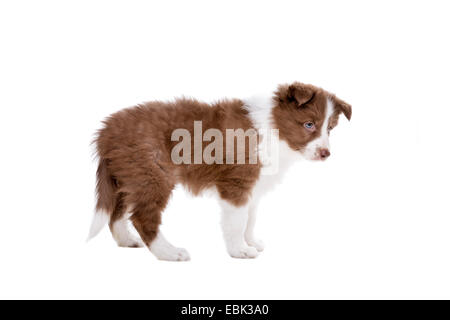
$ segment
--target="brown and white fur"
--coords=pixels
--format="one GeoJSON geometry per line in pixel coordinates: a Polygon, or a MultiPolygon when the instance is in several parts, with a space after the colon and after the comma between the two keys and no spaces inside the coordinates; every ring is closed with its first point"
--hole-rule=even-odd
{"type": "Polygon", "coordinates": [[[191,99],[178,99],[173,102],[150,102],[120,111],[107,118],[95,141],[99,160],[97,175],[97,206],[89,237],[94,237],[107,222],[118,246],[133,247],[147,246],[158,259],[176,261],[189,260],[189,253],[184,249],[175,247],[168,242],[159,230],[162,213],[176,184],[182,184],[195,195],[209,188],[217,192],[222,210],[221,223],[228,254],[236,258],[255,258],[264,248],[262,242],[256,239],[253,232],[258,202],[262,195],[280,180],[289,165],[298,159],[325,160],[329,155],[329,132],[337,123],[339,114],[343,113],[349,120],[351,116],[351,106],[330,93],[317,87],[296,82],[289,85],[280,85],[272,96],[265,98],[257,97],[246,100],[224,100],[210,105],[191,99]],[[225,129],[255,129],[260,145],[267,129],[279,129],[279,169],[277,174],[263,175],[264,162],[257,150],[246,147],[245,155],[247,161],[252,153],[258,153],[258,163],[208,164],[175,164],[171,159],[171,151],[177,143],[170,138],[176,128],[185,128],[194,137],[194,121],[202,121],[203,131],[212,128],[220,130],[225,137],[225,129]],[[134,236],[130,231],[129,221],[134,226],[140,238],[134,236]]]}

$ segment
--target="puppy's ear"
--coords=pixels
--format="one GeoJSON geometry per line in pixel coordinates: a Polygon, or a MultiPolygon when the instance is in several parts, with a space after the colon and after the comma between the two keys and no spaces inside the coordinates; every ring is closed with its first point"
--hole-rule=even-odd
{"type": "Polygon", "coordinates": [[[342,112],[348,120],[350,120],[352,115],[352,109],[351,105],[336,97],[334,97],[335,108],[340,112],[342,112]]]}
{"type": "Polygon", "coordinates": [[[311,101],[314,97],[315,92],[313,88],[310,86],[299,83],[289,85],[287,91],[287,98],[289,102],[296,102],[297,106],[301,107],[311,101]]]}

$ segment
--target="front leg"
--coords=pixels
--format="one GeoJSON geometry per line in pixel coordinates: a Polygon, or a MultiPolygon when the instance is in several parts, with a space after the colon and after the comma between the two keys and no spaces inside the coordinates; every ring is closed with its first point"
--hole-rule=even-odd
{"type": "Polygon", "coordinates": [[[257,202],[255,201],[249,205],[248,216],[247,226],[245,232],[245,239],[248,245],[257,249],[258,252],[262,252],[264,249],[264,243],[260,240],[256,239],[254,235],[254,229],[256,221],[257,202]]]}
{"type": "Polygon", "coordinates": [[[248,245],[245,239],[245,232],[247,225],[249,214],[249,208],[248,204],[240,206],[236,206],[225,200],[221,200],[220,202],[222,209],[222,213],[221,222],[224,238],[228,252],[233,258],[254,258],[258,256],[258,251],[253,247],[248,245]]]}

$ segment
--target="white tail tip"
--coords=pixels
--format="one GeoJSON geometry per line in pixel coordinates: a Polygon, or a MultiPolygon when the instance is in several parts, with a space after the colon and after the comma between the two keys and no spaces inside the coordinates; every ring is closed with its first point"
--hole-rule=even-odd
{"type": "Polygon", "coordinates": [[[96,236],[109,221],[110,217],[109,216],[106,212],[102,211],[97,211],[94,215],[92,222],[87,240],[88,241],[96,236]]]}

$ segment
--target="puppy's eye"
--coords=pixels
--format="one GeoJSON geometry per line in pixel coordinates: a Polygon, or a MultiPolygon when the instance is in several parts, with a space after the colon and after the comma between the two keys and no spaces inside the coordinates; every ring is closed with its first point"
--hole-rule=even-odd
{"type": "Polygon", "coordinates": [[[309,121],[309,122],[304,123],[304,125],[303,125],[305,129],[307,129],[309,131],[314,131],[315,129],[315,124],[313,122],[309,121]]]}

